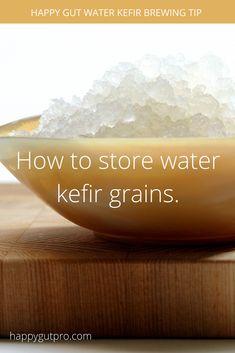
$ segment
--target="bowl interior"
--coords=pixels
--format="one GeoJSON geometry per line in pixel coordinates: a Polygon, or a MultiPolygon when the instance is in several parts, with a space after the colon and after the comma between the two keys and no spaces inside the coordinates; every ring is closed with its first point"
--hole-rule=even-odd
{"type": "Polygon", "coordinates": [[[0,126],[0,137],[7,137],[11,131],[18,131],[22,130],[26,131],[30,131],[38,127],[40,118],[39,114],[38,116],[34,116],[32,117],[19,120],[0,126]]]}

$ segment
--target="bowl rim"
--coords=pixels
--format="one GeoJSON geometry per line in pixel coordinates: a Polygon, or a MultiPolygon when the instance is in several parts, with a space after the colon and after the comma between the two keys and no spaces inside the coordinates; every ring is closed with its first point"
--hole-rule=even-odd
{"type": "MultiPolygon", "coordinates": [[[[194,142],[217,141],[230,141],[235,139],[235,134],[234,136],[214,137],[203,137],[199,136],[191,137],[89,137],[85,136],[71,137],[59,137],[23,136],[18,136],[0,135],[0,141],[3,140],[14,140],[33,141],[37,140],[42,141],[87,141],[111,141],[109,140],[116,141],[143,141],[166,142],[170,143],[174,142],[174,143],[186,141],[194,142]]],[[[39,120],[42,114],[38,114],[29,117],[18,119],[2,125],[0,125],[0,134],[2,129],[6,129],[12,127],[17,124],[22,122],[23,123],[34,119],[39,120]]]]}

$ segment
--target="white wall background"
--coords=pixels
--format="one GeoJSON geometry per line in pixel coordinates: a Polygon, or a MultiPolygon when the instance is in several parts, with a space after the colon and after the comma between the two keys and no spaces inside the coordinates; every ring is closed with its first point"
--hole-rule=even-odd
{"type": "MultiPolygon", "coordinates": [[[[191,60],[211,52],[221,57],[231,68],[235,74],[235,50],[234,46],[235,30],[235,24],[227,25],[179,25],[160,24],[150,25],[125,25],[121,24],[101,25],[80,24],[72,25],[9,25],[0,24],[0,125],[20,118],[41,113],[48,105],[50,99],[61,97],[69,98],[73,95],[82,95],[91,85],[93,80],[100,77],[106,69],[120,61],[135,60],[148,53],[162,55],[182,53],[191,60]]],[[[0,182],[10,182],[16,180],[0,165],[0,182]]]]}

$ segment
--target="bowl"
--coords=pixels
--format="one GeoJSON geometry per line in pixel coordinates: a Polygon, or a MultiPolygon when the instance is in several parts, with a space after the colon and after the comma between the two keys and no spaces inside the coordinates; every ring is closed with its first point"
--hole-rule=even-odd
{"type": "Polygon", "coordinates": [[[235,156],[235,140],[231,138],[212,139],[208,138],[178,138],[172,139],[154,138],[99,138],[85,138],[69,139],[18,137],[8,136],[12,130],[25,130],[30,131],[38,126],[40,116],[30,118],[20,120],[0,127],[0,161],[18,180],[24,184],[61,215],[76,224],[85,227],[110,240],[138,242],[149,242],[157,244],[184,244],[233,241],[235,237],[235,170],[234,166],[235,156]],[[140,162],[136,164],[135,168],[123,169],[99,169],[97,162],[100,156],[110,156],[111,152],[120,161],[121,156],[127,156],[131,162],[133,156],[152,156],[155,162],[160,156],[164,158],[187,155],[206,156],[212,160],[214,156],[220,156],[216,168],[194,169],[183,170],[178,168],[164,170],[156,164],[152,169],[148,168],[144,169],[140,162]],[[88,155],[92,161],[92,165],[88,168],[89,159],[83,158],[83,169],[72,170],[69,160],[72,153],[79,157],[88,155]],[[51,158],[52,161],[55,156],[66,159],[61,169],[51,168],[48,164],[40,170],[44,159],[51,158]],[[18,168],[17,153],[21,160],[29,158],[29,151],[30,155],[31,170],[28,162],[20,162],[22,167],[18,168]],[[98,197],[95,203],[95,194],[98,189],[102,190],[98,197]],[[37,170],[34,165],[35,159],[40,155],[37,166],[37,170]],[[164,194],[163,190],[172,190],[164,194]],[[123,189],[128,190],[124,196],[123,189]],[[111,189],[113,198],[111,203],[111,189]]]}

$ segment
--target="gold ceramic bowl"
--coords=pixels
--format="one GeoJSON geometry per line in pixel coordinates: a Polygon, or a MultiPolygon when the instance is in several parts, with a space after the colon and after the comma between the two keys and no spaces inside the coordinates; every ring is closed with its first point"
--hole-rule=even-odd
{"type": "Polygon", "coordinates": [[[149,241],[157,243],[199,243],[235,240],[235,139],[209,139],[205,138],[163,139],[129,139],[123,138],[91,139],[87,138],[65,139],[14,137],[6,137],[11,130],[31,130],[38,125],[39,117],[34,117],[9,124],[0,128],[0,160],[16,178],[26,185],[48,204],[64,217],[77,224],[90,229],[111,239],[142,241],[149,241]],[[190,170],[186,172],[179,169],[164,171],[155,168],[147,171],[139,167],[135,170],[116,171],[112,170],[106,171],[97,170],[97,165],[93,165],[89,170],[79,170],[74,173],[66,162],[60,171],[47,168],[40,170],[17,169],[17,152],[24,156],[30,151],[32,155],[51,156],[70,156],[73,152],[79,155],[88,155],[95,159],[100,155],[113,153],[118,156],[125,155],[146,155],[159,156],[192,154],[213,156],[217,154],[221,156],[216,170],[190,170]],[[134,204],[128,201],[118,208],[111,208],[107,206],[109,195],[109,190],[113,188],[138,188],[143,189],[145,184],[150,188],[173,188],[179,202],[168,204],[150,203],[134,204]],[[58,203],[57,187],[59,183],[62,189],[80,188],[86,183],[104,190],[98,203],[82,202],[78,203],[64,202],[58,203]]]}

